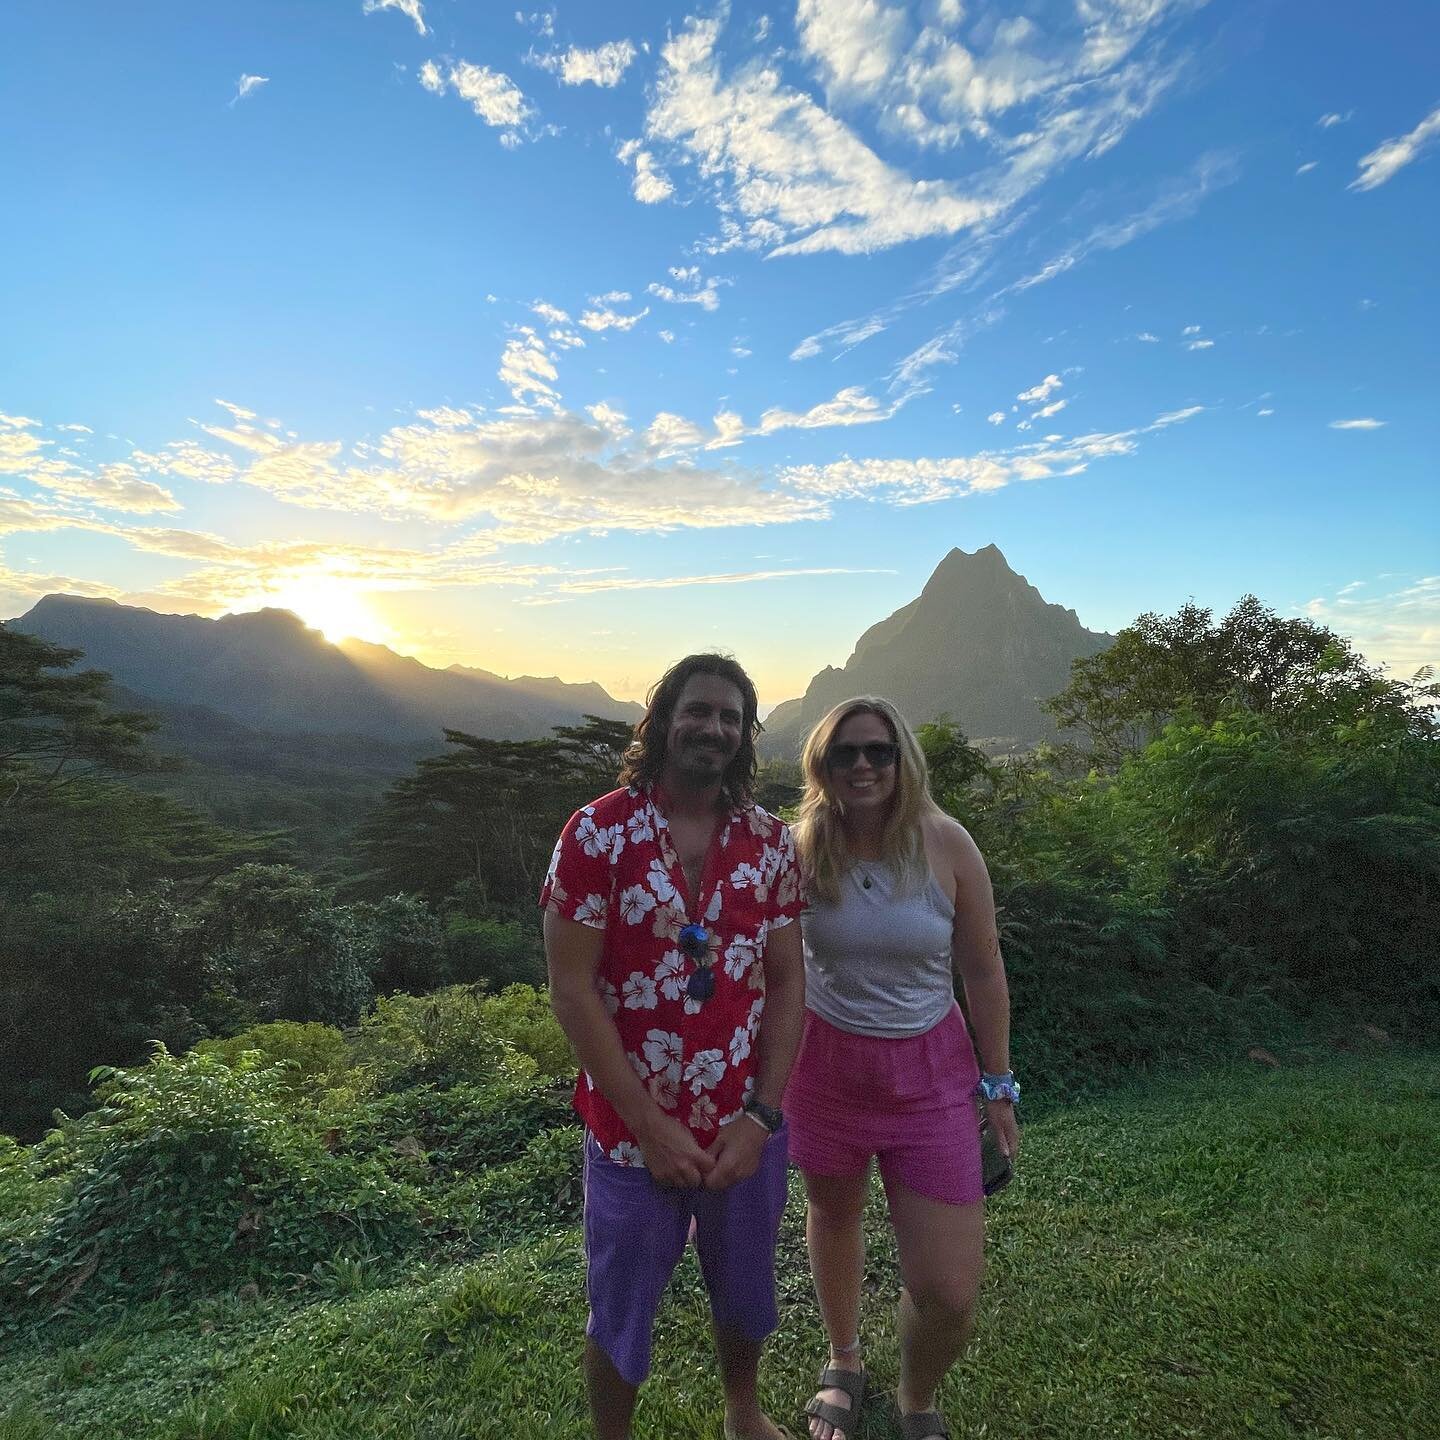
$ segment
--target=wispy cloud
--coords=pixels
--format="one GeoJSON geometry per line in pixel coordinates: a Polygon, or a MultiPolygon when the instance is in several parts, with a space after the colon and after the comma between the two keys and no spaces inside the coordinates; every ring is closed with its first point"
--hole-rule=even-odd
{"type": "Polygon", "coordinates": [[[1425,666],[1440,668],[1440,575],[1403,577],[1377,576],[1367,582],[1351,581],[1332,594],[1314,597],[1298,608],[1302,613],[1351,640],[1366,657],[1398,678],[1408,679],[1425,666]],[[1357,593],[1362,586],[1368,593],[1357,593]]]}
{"type": "Polygon", "coordinates": [[[635,172],[632,182],[632,192],[638,201],[645,204],[655,204],[670,198],[674,192],[674,186],[668,177],[658,166],[651,152],[642,148],[639,140],[628,140],[617,148],[617,156],[624,164],[633,164],[635,172]]]}
{"type": "Polygon", "coordinates": [[[602,88],[613,88],[620,83],[637,54],[636,46],[628,38],[605,43],[595,49],[572,47],[565,51],[531,57],[538,66],[557,75],[563,84],[573,86],[589,83],[602,88]]]}
{"type": "Polygon", "coordinates": [[[698,266],[670,268],[669,274],[683,288],[679,289],[668,284],[653,282],[646,287],[648,293],[668,303],[697,304],[707,311],[717,310],[719,303],[718,286],[731,283],[727,280],[713,277],[707,279],[702,276],[698,266]]]}
{"type": "Polygon", "coordinates": [[[1359,430],[1364,431],[1373,430],[1384,427],[1388,422],[1370,417],[1362,417],[1350,419],[1336,420],[1329,423],[1329,428],[1339,430],[1359,430]]]}
{"type": "Polygon", "coordinates": [[[1320,129],[1329,129],[1347,122],[1353,117],[1355,111],[1351,110],[1344,113],[1334,112],[1329,112],[1320,116],[1316,123],[1320,129]]]}
{"type": "Polygon", "coordinates": [[[1189,340],[1186,345],[1186,349],[1190,351],[1198,351],[1207,350],[1214,347],[1216,341],[1207,338],[1189,340]]]}
{"type": "Polygon", "coordinates": [[[1351,190],[1367,191],[1387,182],[1401,169],[1414,161],[1440,137],[1440,106],[1436,106],[1411,132],[1403,136],[1387,140],[1359,160],[1360,174],[1348,185],[1351,190]]]}
{"type": "Polygon", "coordinates": [[[537,113],[517,85],[504,73],[462,59],[444,70],[433,60],[427,60],[420,68],[419,79],[422,86],[432,94],[441,95],[448,90],[468,103],[476,115],[487,125],[501,130],[500,142],[508,148],[519,146],[526,134],[526,127],[537,113]]]}
{"type": "Polygon", "coordinates": [[[930,503],[996,490],[1015,482],[1079,475],[1097,460],[1132,455],[1139,447],[1141,436],[1187,420],[1203,410],[1197,405],[1159,417],[1149,425],[1119,432],[1086,434],[1071,438],[1053,437],[1004,449],[983,451],[976,455],[938,458],[842,460],[825,464],[788,467],[780,477],[788,487],[833,499],[860,499],[906,506],[930,503]]]}
{"type": "Polygon", "coordinates": [[[603,304],[597,303],[595,307],[583,311],[578,322],[586,328],[596,332],[602,332],[612,329],[623,331],[629,331],[650,312],[648,306],[635,314],[623,314],[614,310],[603,304]]]}
{"type": "Polygon", "coordinates": [[[363,12],[367,14],[382,10],[392,9],[409,18],[415,26],[418,33],[423,36],[429,32],[423,18],[423,9],[422,0],[364,0],[363,12]]]}
{"type": "Polygon", "coordinates": [[[671,577],[603,577],[563,582],[553,587],[557,591],[570,594],[591,594],[609,591],[650,590],[703,586],[744,584],[802,577],[868,574],[894,574],[894,570],[882,569],[831,567],[803,568],[671,577]]]}
{"type": "Polygon", "coordinates": [[[236,93],[229,102],[230,109],[234,107],[237,103],[253,94],[263,86],[269,83],[269,77],[252,74],[242,73],[238,79],[236,93]]]}
{"type": "Polygon", "coordinates": [[[1300,165],[1295,172],[1296,177],[1309,173],[1317,167],[1319,162],[1315,161],[1310,161],[1300,165]]]}

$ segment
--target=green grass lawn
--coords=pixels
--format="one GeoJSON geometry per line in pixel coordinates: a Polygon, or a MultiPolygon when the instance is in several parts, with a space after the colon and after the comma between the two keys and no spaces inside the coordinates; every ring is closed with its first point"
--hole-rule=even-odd
{"type": "MultiPolygon", "coordinates": [[[[1251,1067],[1139,1088],[1029,1126],[1020,1178],[990,1209],[990,1262],[977,1341],[941,1392],[957,1438],[1076,1440],[1080,1437],[1342,1437],[1369,1440],[1440,1438],[1440,1066],[1434,1056],[1385,1053],[1269,1071],[1251,1067]]],[[[29,1337],[0,1359],[0,1440],[370,1440],[458,1440],[462,1437],[581,1437],[587,1433],[577,1355],[585,1311],[579,1235],[569,1227],[469,1265],[413,1267],[403,1275],[341,1261],[326,1278],[321,1296],[215,1300],[180,1311],[135,1311],[120,1325],[29,1337]]],[[[719,1388],[709,1350],[707,1314],[693,1257],[687,1257],[657,1329],[655,1375],[642,1393],[636,1435],[661,1440],[721,1436],[719,1388]]],[[[782,1322],[761,1374],[772,1413],[793,1427],[825,1348],[806,1273],[798,1184],[781,1242],[782,1322]]],[[[876,1395],[894,1387],[895,1266],[877,1190],[863,1332],[876,1395]]],[[[857,1431],[866,1440],[896,1434],[884,1400],[869,1402],[857,1431]]]]}

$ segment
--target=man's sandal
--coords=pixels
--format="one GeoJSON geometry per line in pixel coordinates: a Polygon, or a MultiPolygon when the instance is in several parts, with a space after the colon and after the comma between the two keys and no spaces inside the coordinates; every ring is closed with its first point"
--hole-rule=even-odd
{"type": "Polygon", "coordinates": [[[903,1440],[931,1440],[931,1437],[939,1437],[939,1440],[950,1440],[950,1433],[943,1416],[937,1411],[919,1412],[904,1414],[896,1411],[903,1440]]]}
{"type": "Polygon", "coordinates": [[[805,1405],[804,1412],[807,1417],[823,1421],[851,1438],[866,1392],[868,1382],[866,1372],[832,1368],[825,1368],[820,1375],[818,1390],[836,1389],[845,1393],[851,1402],[848,1409],[821,1399],[818,1393],[805,1405]]]}

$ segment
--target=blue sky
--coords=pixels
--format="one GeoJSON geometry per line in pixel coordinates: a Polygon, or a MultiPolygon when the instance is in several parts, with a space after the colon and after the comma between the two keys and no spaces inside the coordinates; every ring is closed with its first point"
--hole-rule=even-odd
{"type": "Polygon", "coordinates": [[[1286,614],[1313,614],[1405,674],[1440,657],[1434,234],[1440,209],[1440,9],[1429,3],[1280,5],[1191,0],[1043,0],[1034,4],[804,0],[793,6],[574,5],[522,12],[457,0],[57,5],[19,0],[0,11],[0,131],[7,159],[0,243],[0,616],[57,589],[207,615],[285,603],[335,636],[349,629],[434,663],[591,679],[633,697],[677,654],[719,644],[751,667],[767,705],[797,693],[821,665],[842,664],[860,631],[911,598],[949,548],[998,544],[1018,571],[1097,630],[1194,599],[1222,610],[1248,590],[1286,614]]]}

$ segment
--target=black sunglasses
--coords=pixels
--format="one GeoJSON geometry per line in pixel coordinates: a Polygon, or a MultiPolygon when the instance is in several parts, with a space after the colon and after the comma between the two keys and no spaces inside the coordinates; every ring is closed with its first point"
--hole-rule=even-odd
{"type": "Polygon", "coordinates": [[[890,742],[870,742],[862,745],[850,743],[838,743],[830,746],[826,753],[826,762],[829,767],[847,770],[853,768],[862,754],[870,766],[877,770],[887,769],[897,763],[899,756],[899,746],[890,742]]]}

